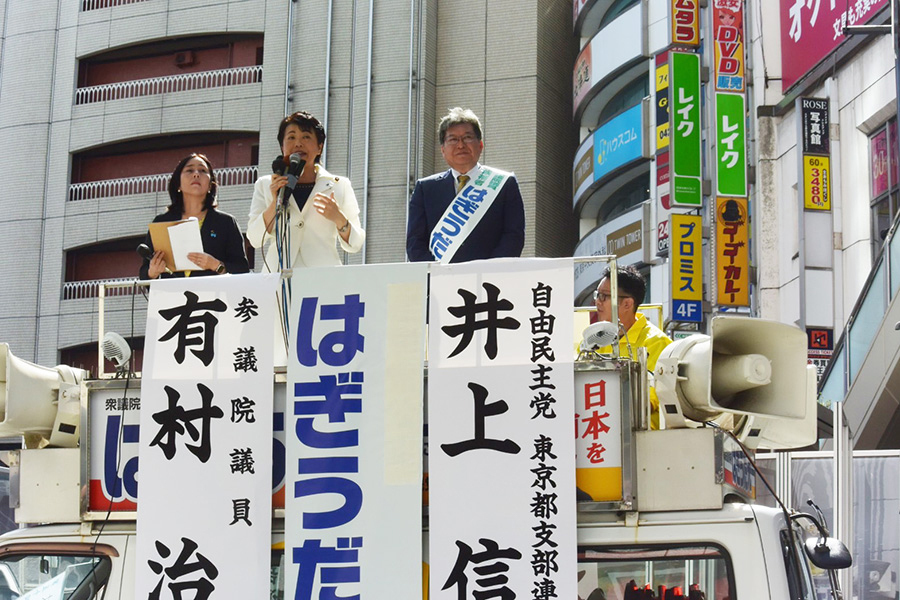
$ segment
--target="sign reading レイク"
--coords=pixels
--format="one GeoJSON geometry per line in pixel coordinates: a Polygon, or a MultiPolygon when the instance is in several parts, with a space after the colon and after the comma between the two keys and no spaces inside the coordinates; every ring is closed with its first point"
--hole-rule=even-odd
{"type": "Polygon", "coordinates": [[[747,173],[745,155],[745,99],[743,94],[715,93],[716,111],[716,148],[717,152],[716,175],[717,194],[721,196],[747,196],[747,173]]]}
{"type": "Polygon", "coordinates": [[[699,215],[673,214],[669,218],[671,239],[670,256],[672,289],[671,294],[673,303],[671,312],[673,320],[687,322],[702,322],[702,219],[699,215]]]}
{"type": "Polygon", "coordinates": [[[669,52],[670,94],[670,130],[671,206],[698,207],[702,206],[701,163],[701,116],[700,58],[698,54],[678,52],[669,52]]]}

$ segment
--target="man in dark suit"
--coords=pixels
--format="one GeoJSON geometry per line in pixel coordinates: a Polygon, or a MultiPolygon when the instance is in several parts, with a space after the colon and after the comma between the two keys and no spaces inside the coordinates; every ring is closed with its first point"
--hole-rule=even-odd
{"type": "MultiPolygon", "coordinates": [[[[471,109],[452,108],[440,122],[439,135],[442,155],[450,170],[418,180],[410,200],[407,230],[407,254],[410,261],[430,261],[442,258],[432,253],[433,231],[458,193],[470,182],[475,183],[483,172],[491,169],[478,162],[484,146],[480,121],[471,109]]],[[[489,205],[485,206],[476,225],[469,230],[457,247],[449,262],[461,262],[498,257],[520,257],[524,244],[525,219],[523,202],[515,176],[510,173],[489,205]]]]}

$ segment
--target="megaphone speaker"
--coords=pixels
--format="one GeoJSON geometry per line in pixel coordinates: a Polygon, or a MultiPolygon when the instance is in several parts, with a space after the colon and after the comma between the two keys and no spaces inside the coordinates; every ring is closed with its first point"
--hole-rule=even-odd
{"type": "Polygon", "coordinates": [[[740,316],[719,316],[712,319],[709,336],[695,335],[673,343],[664,350],[658,362],[657,388],[674,390],[686,418],[707,422],[724,412],[754,416],[802,419],[807,415],[807,368],[806,335],[796,327],[779,322],[740,316]],[[669,378],[661,387],[660,377],[669,378]]]}
{"type": "Polygon", "coordinates": [[[27,447],[45,445],[54,431],[60,430],[63,434],[56,445],[77,446],[77,429],[70,434],[72,422],[78,423],[78,409],[82,370],[65,367],[47,368],[16,357],[10,350],[8,344],[0,343],[0,437],[25,437],[27,447]],[[59,407],[61,390],[65,392],[66,415],[61,419],[66,422],[60,427],[60,414],[59,407]]]}

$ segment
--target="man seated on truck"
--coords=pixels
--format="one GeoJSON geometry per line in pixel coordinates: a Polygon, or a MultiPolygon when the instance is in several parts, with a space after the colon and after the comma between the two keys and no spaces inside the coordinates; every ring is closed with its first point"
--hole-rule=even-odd
{"type": "MultiPolygon", "coordinates": [[[[645,280],[639,271],[633,266],[626,266],[617,268],[618,304],[618,318],[622,328],[628,334],[619,338],[619,355],[637,360],[637,348],[644,347],[647,351],[647,368],[651,373],[655,369],[656,363],[663,349],[673,342],[666,334],[646,319],[645,315],[637,311],[638,306],[643,302],[646,290],[645,280]]],[[[610,269],[607,268],[594,294],[594,299],[598,321],[612,321],[612,314],[610,295],[610,269]]],[[[659,429],[659,404],[654,388],[650,387],[651,415],[651,428],[659,429]]],[[[597,350],[602,354],[612,353],[611,347],[607,346],[597,350]]]]}

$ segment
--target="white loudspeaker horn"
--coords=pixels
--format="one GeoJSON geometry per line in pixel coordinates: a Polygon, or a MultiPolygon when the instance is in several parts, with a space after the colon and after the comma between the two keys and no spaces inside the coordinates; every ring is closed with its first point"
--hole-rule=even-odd
{"type": "Polygon", "coordinates": [[[710,336],[696,335],[675,342],[664,349],[657,363],[656,390],[669,427],[669,414],[686,417],[696,421],[709,421],[724,412],[752,416],[793,419],[805,419],[807,412],[806,335],[796,327],[778,322],[740,316],[718,316],[711,319],[710,336]]]}
{"type": "Polygon", "coordinates": [[[59,407],[61,399],[71,407],[67,412],[78,411],[72,405],[73,401],[77,406],[83,371],[67,367],[49,368],[40,366],[16,357],[10,352],[8,344],[0,343],[0,437],[11,437],[24,436],[27,447],[38,447],[46,445],[58,428],[62,430],[62,437],[53,441],[57,444],[72,447],[77,445],[78,427],[72,432],[73,418],[62,418],[66,422],[59,427],[59,407]]]}
{"type": "Polygon", "coordinates": [[[786,419],[759,417],[760,416],[747,417],[735,435],[747,446],[754,449],[782,450],[804,448],[816,443],[818,438],[817,418],[818,414],[816,396],[816,370],[814,366],[807,365],[807,382],[805,406],[806,410],[805,415],[802,419],[786,419]]]}

